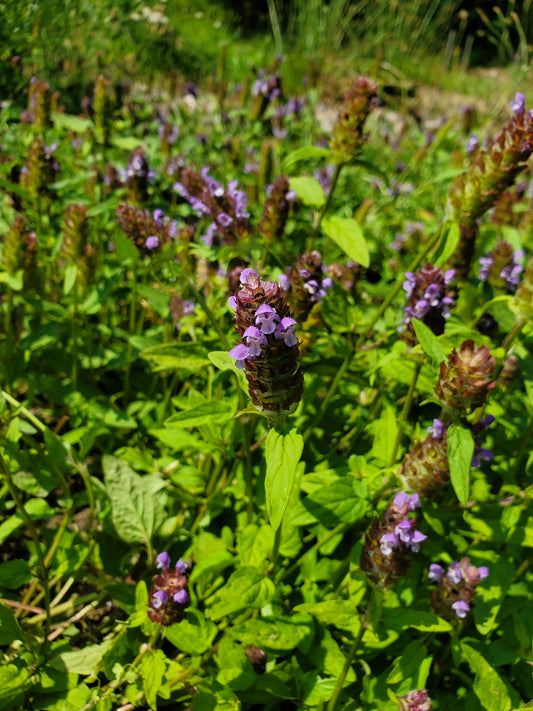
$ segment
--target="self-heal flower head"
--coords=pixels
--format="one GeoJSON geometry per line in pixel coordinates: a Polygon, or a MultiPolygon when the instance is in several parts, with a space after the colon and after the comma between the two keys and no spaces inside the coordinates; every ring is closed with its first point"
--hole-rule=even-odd
{"type": "Polygon", "coordinates": [[[170,565],[170,558],[167,552],[163,552],[157,556],[156,561],[160,572],[153,577],[148,604],[148,615],[151,621],[162,625],[169,626],[184,619],[186,607],[189,603],[189,595],[186,589],[188,585],[188,570],[189,566],[180,559],[172,569],[170,565]]]}
{"type": "Polygon", "coordinates": [[[230,351],[230,356],[237,360],[237,366],[244,368],[253,404],[271,420],[280,420],[294,410],[301,396],[303,387],[303,377],[298,362],[298,340],[294,332],[295,321],[283,296],[281,284],[261,280],[254,270],[247,268],[240,273],[240,289],[234,296],[236,324],[242,341],[230,351]]]}
{"type": "Polygon", "coordinates": [[[323,263],[320,251],[314,250],[309,253],[299,256],[296,264],[287,268],[284,275],[280,278],[290,304],[294,308],[295,316],[299,321],[304,321],[308,316],[316,303],[326,297],[328,290],[334,285],[331,277],[327,275],[329,271],[329,266],[323,263]]]}
{"type": "Polygon", "coordinates": [[[487,282],[494,288],[499,289],[504,289],[509,293],[514,293],[519,285],[524,267],[522,263],[524,255],[523,249],[514,251],[511,245],[505,241],[501,241],[496,246],[492,252],[485,253],[479,260],[480,268],[478,274],[480,281],[487,282]]]}
{"type": "Polygon", "coordinates": [[[419,690],[412,690],[402,696],[396,697],[399,704],[399,711],[432,711],[433,705],[426,689],[419,690]]]}
{"type": "Polygon", "coordinates": [[[412,346],[417,342],[412,322],[413,318],[419,319],[437,335],[443,334],[446,320],[449,316],[454,302],[450,285],[454,277],[454,269],[445,271],[429,263],[427,263],[415,273],[407,271],[403,287],[407,297],[407,303],[404,309],[404,317],[399,330],[405,333],[404,337],[412,346]]]}
{"type": "Polygon", "coordinates": [[[405,574],[411,563],[413,554],[418,552],[421,544],[427,537],[416,529],[416,521],[415,517],[407,518],[407,514],[421,505],[417,494],[410,496],[405,492],[399,492],[391,503],[385,510],[380,518],[375,518],[365,536],[365,543],[361,554],[360,567],[372,582],[384,586],[390,585],[405,574]]]}
{"type": "Polygon", "coordinates": [[[489,570],[485,566],[477,567],[471,563],[469,558],[464,557],[459,562],[455,561],[450,564],[447,571],[437,564],[431,564],[428,577],[431,581],[437,583],[437,587],[431,595],[431,604],[435,612],[440,616],[450,621],[465,618],[474,605],[476,589],[479,583],[489,575],[489,570]]]}

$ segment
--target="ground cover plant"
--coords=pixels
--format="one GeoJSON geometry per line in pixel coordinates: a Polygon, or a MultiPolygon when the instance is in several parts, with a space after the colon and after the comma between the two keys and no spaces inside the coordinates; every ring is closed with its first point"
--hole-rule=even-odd
{"type": "Polygon", "coordinates": [[[530,492],[533,364],[532,185],[528,160],[533,150],[533,116],[521,93],[510,95],[508,111],[493,134],[475,129],[472,106],[431,122],[394,109],[377,81],[354,76],[330,126],[316,120],[316,92],[304,87],[297,96],[286,93],[278,59],[237,86],[220,78],[208,93],[189,83],[170,97],[112,83],[101,74],[75,114],[66,112],[50,84],[33,76],[23,111],[13,99],[2,102],[1,209],[2,356],[1,429],[0,697],[5,709],[369,709],[518,710],[533,698],[530,492]]]}

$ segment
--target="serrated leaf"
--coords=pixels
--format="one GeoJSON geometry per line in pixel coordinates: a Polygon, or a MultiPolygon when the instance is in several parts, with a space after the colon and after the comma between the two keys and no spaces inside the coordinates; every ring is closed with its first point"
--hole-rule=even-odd
{"type": "Polygon", "coordinates": [[[465,658],[475,675],[473,689],[482,706],[485,711],[509,711],[513,705],[508,693],[506,685],[492,666],[486,660],[484,656],[465,643],[461,643],[461,649],[465,658]]]}
{"type": "Polygon", "coordinates": [[[463,427],[453,424],[449,426],[447,433],[447,455],[450,472],[450,477],[453,488],[459,501],[463,506],[468,503],[471,462],[474,450],[474,443],[471,431],[463,427]]]}
{"type": "Polygon", "coordinates": [[[412,322],[417,339],[424,352],[432,358],[433,363],[437,365],[446,360],[447,355],[446,351],[430,328],[420,320],[415,318],[412,322]]]}
{"type": "Polygon", "coordinates": [[[217,592],[212,605],[206,612],[206,616],[212,619],[218,619],[245,609],[257,609],[262,607],[274,597],[276,590],[274,582],[255,568],[245,567],[237,570],[231,575],[227,583],[217,592]]]}
{"type": "Polygon", "coordinates": [[[187,618],[181,622],[168,627],[165,634],[166,638],[180,650],[187,654],[196,655],[200,655],[207,651],[212,645],[218,631],[217,626],[209,620],[205,619],[204,615],[198,610],[191,609],[187,611],[187,618]]]}
{"type": "Polygon", "coordinates": [[[289,501],[293,486],[296,473],[296,469],[303,450],[303,437],[294,430],[285,435],[279,433],[274,429],[270,429],[265,445],[266,470],[265,483],[266,502],[269,521],[274,530],[278,529],[289,501]]]}
{"type": "Polygon", "coordinates": [[[164,660],[164,653],[160,650],[150,650],[143,656],[141,664],[141,674],[143,681],[143,686],[147,702],[151,709],[156,709],[157,703],[157,693],[161,687],[166,669],[166,664],[164,660]]]}
{"type": "Polygon", "coordinates": [[[368,249],[361,227],[355,219],[333,216],[324,218],[322,222],[322,228],[326,235],[332,239],[345,253],[352,260],[365,267],[369,267],[370,259],[368,249]]]}
{"type": "Polygon", "coordinates": [[[290,189],[295,191],[297,196],[301,202],[305,205],[316,208],[321,208],[324,204],[326,199],[322,187],[318,181],[314,178],[306,176],[302,176],[298,177],[293,177],[289,178],[290,189]]]}
{"type": "Polygon", "coordinates": [[[100,644],[90,645],[75,651],[62,653],[52,658],[49,663],[51,667],[60,671],[66,670],[71,673],[90,676],[94,676],[105,652],[113,645],[113,640],[106,640],[100,644]]]}
{"type": "Polygon", "coordinates": [[[147,479],[136,474],[124,461],[105,454],[102,461],[106,488],[111,501],[111,520],[118,536],[127,543],[142,543],[148,545],[153,534],[161,524],[164,514],[163,506],[160,498],[154,496],[154,490],[147,479]]]}

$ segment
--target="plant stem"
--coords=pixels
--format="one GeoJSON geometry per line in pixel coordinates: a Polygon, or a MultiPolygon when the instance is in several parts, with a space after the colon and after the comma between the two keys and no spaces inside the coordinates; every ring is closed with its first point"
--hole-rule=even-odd
{"type": "Polygon", "coordinates": [[[129,401],[130,382],[133,348],[131,338],[135,334],[136,319],[135,319],[137,295],[137,275],[136,264],[132,268],[130,301],[129,322],[129,335],[127,348],[126,365],[124,384],[124,404],[127,405],[129,401]]]}
{"type": "Polygon", "coordinates": [[[398,424],[398,429],[397,433],[391,454],[389,464],[390,468],[394,465],[398,449],[400,445],[406,423],[412,404],[418,378],[423,364],[422,361],[416,361],[413,375],[400,417],[398,424]]]}
{"type": "Polygon", "coordinates": [[[33,521],[28,514],[12,477],[10,467],[0,452],[0,468],[3,474],[11,496],[19,513],[25,522],[26,528],[34,542],[35,550],[39,566],[40,577],[44,593],[44,606],[45,610],[44,629],[44,634],[41,646],[41,652],[42,656],[46,656],[48,644],[48,638],[50,631],[50,590],[47,570],[42,546],[36,529],[33,521]]]}
{"type": "Polygon", "coordinates": [[[327,707],[327,711],[334,711],[346,677],[355,657],[357,651],[368,626],[368,620],[374,599],[374,591],[372,590],[368,605],[364,616],[361,620],[360,628],[356,638],[353,643],[349,651],[348,657],[346,659],[340,675],[338,679],[332,696],[327,707]]]}
{"type": "Polygon", "coordinates": [[[346,165],[344,162],[341,162],[336,165],[334,173],[332,177],[330,189],[316,221],[313,228],[314,233],[318,232],[320,226],[323,219],[330,207],[335,189],[337,185],[342,168],[346,165]]]}
{"type": "Polygon", "coordinates": [[[275,0],[267,0],[270,21],[275,44],[276,52],[277,54],[281,55],[283,51],[283,44],[281,32],[275,2],[275,0]]]}

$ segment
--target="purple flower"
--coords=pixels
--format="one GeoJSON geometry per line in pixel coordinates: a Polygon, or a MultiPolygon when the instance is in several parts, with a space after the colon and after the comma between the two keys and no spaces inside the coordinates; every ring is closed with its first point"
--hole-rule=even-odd
{"type": "Polygon", "coordinates": [[[436,417],[433,421],[433,425],[427,428],[427,433],[430,434],[433,439],[441,439],[444,431],[444,426],[442,422],[436,417]]]}
{"type": "Polygon", "coordinates": [[[160,590],[155,593],[152,598],[152,605],[156,610],[161,608],[165,604],[167,603],[168,599],[168,594],[164,590],[160,590]]]}
{"type": "Polygon", "coordinates": [[[170,557],[168,553],[167,552],[163,552],[158,555],[156,559],[157,563],[157,568],[159,568],[165,571],[169,568],[170,562],[170,557]]]}
{"type": "Polygon", "coordinates": [[[484,579],[489,576],[489,571],[488,567],[484,566],[480,566],[479,568],[478,566],[478,572],[480,580],[484,579]]]}
{"type": "Polygon", "coordinates": [[[145,244],[146,248],[152,250],[156,249],[159,245],[159,239],[156,235],[151,235],[146,239],[145,244]]]}
{"type": "Polygon", "coordinates": [[[454,584],[458,584],[462,579],[463,575],[460,567],[460,563],[454,561],[449,567],[446,576],[449,581],[454,584]]]}
{"type": "Polygon", "coordinates": [[[294,333],[294,329],[293,327],[297,322],[293,319],[289,317],[284,317],[278,325],[276,329],[275,335],[276,339],[283,340],[288,347],[292,347],[298,343],[298,339],[294,333]]]}
{"type": "Polygon", "coordinates": [[[427,539],[427,536],[416,530],[412,533],[410,543],[410,547],[413,552],[418,552],[420,548],[420,543],[427,539]]]}
{"type": "Polygon", "coordinates": [[[430,306],[434,307],[439,305],[441,293],[441,289],[440,285],[434,283],[429,285],[424,294],[424,298],[429,301],[430,306]]]}
{"type": "Polygon", "coordinates": [[[465,152],[469,154],[473,153],[480,145],[479,137],[474,133],[472,133],[467,140],[465,144],[465,152]]]}
{"type": "Polygon", "coordinates": [[[275,332],[280,319],[275,309],[266,304],[263,304],[256,310],[255,321],[261,330],[263,334],[270,334],[275,332]]]}
{"type": "Polygon", "coordinates": [[[248,347],[248,359],[254,358],[260,355],[261,351],[261,345],[267,345],[268,342],[266,337],[261,330],[254,326],[250,326],[243,332],[243,339],[246,340],[248,347]]]}
{"type": "Polygon", "coordinates": [[[405,275],[406,279],[403,283],[402,286],[407,295],[411,295],[416,286],[416,281],[414,273],[408,271],[405,275]]]}
{"type": "Polygon", "coordinates": [[[398,539],[395,533],[387,533],[382,536],[380,540],[380,549],[383,555],[388,556],[392,554],[394,548],[398,547],[398,539]]]}
{"type": "Polygon", "coordinates": [[[258,275],[252,268],[245,268],[242,272],[240,276],[240,280],[241,284],[246,285],[250,283],[249,278],[251,276],[253,281],[260,279],[258,275]]]}
{"type": "Polygon", "coordinates": [[[434,582],[440,582],[444,574],[444,569],[440,565],[436,564],[431,564],[429,568],[428,579],[434,582]]]}
{"type": "Polygon", "coordinates": [[[525,107],[525,96],[521,92],[517,92],[514,99],[511,103],[511,109],[517,117],[521,115],[524,111],[525,107]]]}
{"type": "Polygon", "coordinates": [[[176,564],[176,570],[180,573],[184,573],[188,570],[188,565],[181,559],[179,559],[176,564]]]}
{"type": "Polygon", "coordinates": [[[173,598],[174,602],[178,603],[179,604],[186,604],[189,600],[189,596],[186,590],[179,590],[174,594],[173,598]]]}
{"type": "Polygon", "coordinates": [[[467,602],[461,600],[454,602],[451,606],[455,612],[458,618],[463,619],[465,618],[470,609],[470,607],[467,602]]]}
{"type": "Polygon", "coordinates": [[[229,351],[229,357],[236,359],[236,367],[240,369],[244,369],[244,360],[248,359],[250,355],[249,350],[247,345],[243,343],[240,343],[229,351]]]}

